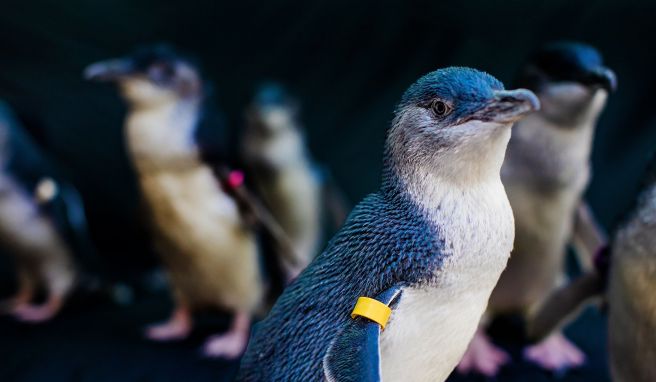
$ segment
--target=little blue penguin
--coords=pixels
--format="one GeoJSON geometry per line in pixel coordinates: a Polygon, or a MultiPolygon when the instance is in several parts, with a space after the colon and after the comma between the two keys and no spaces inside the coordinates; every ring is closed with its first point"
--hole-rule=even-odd
{"type": "MultiPolygon", "coordinates": [[[[486,319],[498,314],[521,314],[529,321],[531,314],[564,277],[563,270],[567,244],[575,233],[573,229],[577,211],[584,211],[582,198],[590,177],[590,155],[597,119],[604,108],[608,94],[616,88],[616,78],[613,72],[603,65],[602,58],[597,50],[587,44],[567,42],[549,43],[533,55],[523,69],[519,84],[534,91],[541,103],[540,111],[526,117],[513,130],[501,176],[515,216],[516,234],[512,256],[491,297],[486,319]]],[[[585,356],[560,333],[556,332],[540,343],[525,349],[525,357],[547,369],[556,370],[582,365],[585,356]]],[[[474,370],[493,376],[510,357],[490,342],[482,326],[458,369],[463,372],[474,370]]],[[[587,226],[595,224],[589,220],[587,226]]]]}
{"type": "Polygon", "coordinates": [[[656,156],[654,156],[645,176],[642,189],[627,218],[620,224],[613,237],[611,245],[605,250],[599,252],[595,259],[595,268],[555,291],[550,295],[537,313],[529,332],[532,337],[539,338],[545,336],[557,327],[576,317],[586,303],[594,299],[603,298],[609,314],[608,329],[610,363],[613,381],[626,382],[630,381],[643,382],[656,380],[656,366],[653,361],[656,357],[656,298],[654,294],[656,287],[656,156]]]}
{"type": "Polygon", "coordinates": [[[266,83],[259,88],[247,112],[247,122],[243,134],[241,149],[244,163],[250,171],[254,183],[263,200],[292,242],[297,259],[295,265],[284,264],[288,280],[294,278],[308,265],[319,249],[322,225],[322,187],[318,167],[309,154],[298,118],[298,103],[277,83],[266,83]]]}
{"type": "Polygon", "coordinates": [[[612,248],[607,296],[609,311],[609,343],[611,371],[615,382],[647,382],[656,380],[656,304],[656,154],[652,160],[645,181],[645,186],[630,217],[617,231],[612,248]]]}
{"type": "Polygon", "coordinates": [[[7,104],[0,102],[0,247],[14,257],[17,271],[18,290],[15,295],[0,305],[0,310],[26,322],[41,322],[52,318],[58,313],[74,289],[83,283],[82,271],[95,271],[92,247],[87,233],[83,205],[78,193],[69,183],[62,180],[53,162],[33,141],[18,118],[7,104]],[[44,303],[35,303],[34,299],[40,290],[45,292],[44,303]]]}
{"type": "Polygon", "coordinates": [[[147,332],[148,337],[155,340],[173,340],[187,337],[192,328],[192,313],[202,309],[219,309],[235,313],[229,332],[208,339],[204,348],[205,355],[230,358],[239,357],[247,344],[251,316],[262,307],[264,295],[264,283],[255,234],[241,210],[240,203],[225,187],[211,164],[203,160],[201,144],[196,138],[196,131],[204,116],[207,88],[195,63],[165,44],[141,48],[128,57],[96,63],[86,68],[85,75],[88,79],[117,82],[129,109],[124,128],[130,158],[134,167],[151,225],[155,248],[161,256],[171,282],[176,308],[168,322],[150,327],[147,332]]]}
{"type": "Polygon", "coordinates": [[[507,262],[512,246],[514,231],[512,212],[500,178],[500,171],[513,122],[540,106],[533,92],[522,89],[508,91],[492,76],[474,69],[454,67],[434,71],[420,78],[402,96],[386,140],[381,188],[358,204],[327,247],[282,294],[266,319],[257,325],[241,364],[237,381],[444,381],[464,353],[486,307],[489,296],[507,262]],[[383,331],[378,323],[351,313],[360,297],[375,299],[391,308],[391,317],[383,331]]]}

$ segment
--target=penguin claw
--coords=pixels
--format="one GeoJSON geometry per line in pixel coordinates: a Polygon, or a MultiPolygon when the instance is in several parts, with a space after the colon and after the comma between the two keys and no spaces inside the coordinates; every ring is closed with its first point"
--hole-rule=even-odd
{"type": "Polygon", "coordinates": [[[524,356],[527,360],[536,364],[544,369],[551,371],[557,376],[563,376],[569,369],[582,366],[585,362],[585,354],[579,349],[561,333],[555,333],[546,338],[545,340],[535,345],[528,347],[524,350],[524,356]]]}
{"type": "Polygon", "coordinates": [[[224,334],[210,337],[205,343],[203,347],[203,354],[208,357],[215,358],[235,359],[242,355],[246,347],[248,339],[248,335],[244,333],[234,331],[224,334]]]}
{"type": "Polygon", "coordinates": [[[503,366],[510,361],[510,356],[503,350],[492,343],[492,342],[481,328],[476,333],[462,359],[457,367],[457,371],[461,374],[477,373],[489,377],[495,377],[503,366]]]}

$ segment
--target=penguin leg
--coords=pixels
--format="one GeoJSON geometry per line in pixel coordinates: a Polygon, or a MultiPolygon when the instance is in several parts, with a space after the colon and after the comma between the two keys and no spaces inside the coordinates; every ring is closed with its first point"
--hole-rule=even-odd
{"type": "Polygon", "coordinates": [[[488,377],[493,377],[497,375],[502,366],[508,363],[511,359],[507,352],[494,344],[486,333],[485,326],[481,323],[460,362],[457,367],[457,371],[462,374],[474,373],[478,373],[488,377]]]}
{"type": "Polygon", "coordinates": [[[563,333],[559,331],[550,335],[538,344],[527,347],[524,351],[524,357],[528,360],[535,363],[543,368],[557,373],[561,373],[571,368],[582,366],[585,362],[585,354],[580,350],[562,334],[563,333]]]}
{"type": "Polygon", "coordinates": [[[64,304],[66,298],[73,287],[76,275],[74,270],[65,261],[61,263],[56,262],[47,262],[39,266],[38,274],[44,285],[47,294],[45,303],[39,304],[24,304],[14,309],[12,313],[19,321],[34,323],[44,322],[52,318],[60,311],[64,304]]]}
{"type": "Polygon", "coordinates": [[[32,304],[25,304],[17,307],[13,310],[12,314],[20,321],[32,323],[38,323],[46,321],[55,316],[61,309],[64,303],[64,296],[62,295],[51,293],[43,304],[36,305],[32,304]]]}
{"type": "Polygon", "coordinates": [[[0,303],[0,313],[4,314],[7,313],[12,313],[18,308],[29,304],[34,297],[35,285],[34,281],[26,270],[19,270],[18,275],[18,290],[15,295],[0,303]]]}
{"type": "Polygon", "coordinates": [[[191,331],[193,326],[193,321],[191,309],[183,299],[178,297],[177,300],[177,305],[168,321],[162,323],[149,326],[146,331],[146,337],[152,340],[159,341],[181,340],[187,337],[191,331]]]}
{"type": "Polygon", "coordinates": [[[236,313],[229,330],[225,333],[210,337],[205,343],[203,347],[203,354],[209,357],[219,357],[229,359],[233,359],[239,357],[245,350],[249,337],[251,318],[250,312],[241,311],[236,313]]]}

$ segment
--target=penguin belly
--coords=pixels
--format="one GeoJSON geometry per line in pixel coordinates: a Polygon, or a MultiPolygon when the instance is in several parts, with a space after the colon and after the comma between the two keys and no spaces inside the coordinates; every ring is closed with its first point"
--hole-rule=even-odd
{"type": "Polygon", "coordinates": [[[280,170],[269,185],[261,187],[272,212],[292,242],[299,266],[303,267],[307,266],[317,252],[320,238],[321,221],[320,188],[310,169],[306,166],[298,165],[291,168],[280,170]]]}
{"type": "Polygon", "coordinates": [[[424,288],[408,288],[403,290],[402,297],[381,337],[381,368],[384,381],[444,381],[460,360],[476,330],[480,319],[485,309],[491,288],[487,291],[471,292],[439,289],[432,287],[424,288]]]}
{"type": "Polygon", "coordinates": [[[611,369],[614,381],[623,382],[644,382],[656,380],[656,366],[653,362],[656,356],[656,187],[650,191],[650,205],[639,211],[637,216],[619,231],[612,253],[613,253],[608,291],[609,311],[609,341],[611,369]]]}
{"type": "Polygon", "coordinates": [[[45,287],[51,292],[61,296],[66,294],[73,286],[76,276],[76,272],[73,261],[72,254],[49,219],[40,214],[35,203],[13,180],[5,178],[0,193],[0,236],[2,243],[15,258],[20,273],[28,279],[30,283],[45,287]]]}
{"type": "Polygon", "coordinates": [[[543,299],[562,279],[563,275],[562,271],[566,247],[571,234],[575,209],[579,201],[580,191],[567,188],[550,192],[540,193],[530,189],[527,185],[507,182],[506,188],[514,214],[516,231],[514,247],[508,264],[492,294],[490,301],[490,309],[497,313],[526,313],[543,299]]]}
{"type": "Polygon", "coordinates": [[[161,254],[171,280],[174,292],[179,294],[192,308],[215,307],[253,312],[261,302],[263,290],[256,242],[252,233],[243,226],[237,205],[220,187],[210,168],[202,166],[193,169],[181,171],[163,171],[140,175],[140,184],[151,214],[156,247],[161,254]]]}
{"type": "Polygon", "coordinates": [[[388,325],[381,335],[381,364],[383,381],[428,381],[433,382],[445,380],[463,356],[485,310],[491,293],[507,263],[514,237],[512,211],[502,187],[498,185],[492,188],[486,187],[478,192],[456,194],[443,199],[437,220],[445,239],[445,248],[450,251],[441,269],[436,273],[433,281],[404,289],[398,304],[394,309],[388,325]]]}

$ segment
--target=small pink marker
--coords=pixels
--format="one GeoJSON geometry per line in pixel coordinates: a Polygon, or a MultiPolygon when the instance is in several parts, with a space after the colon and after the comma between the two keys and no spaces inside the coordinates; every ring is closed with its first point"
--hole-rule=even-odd
{"type": "Polygon", "coordinates": [[[243,172],[240,170],[234,170],[229,173],[227,181],[231,188],[238,188],[239,186],[243,185],[245,176],[243,172]]]}

